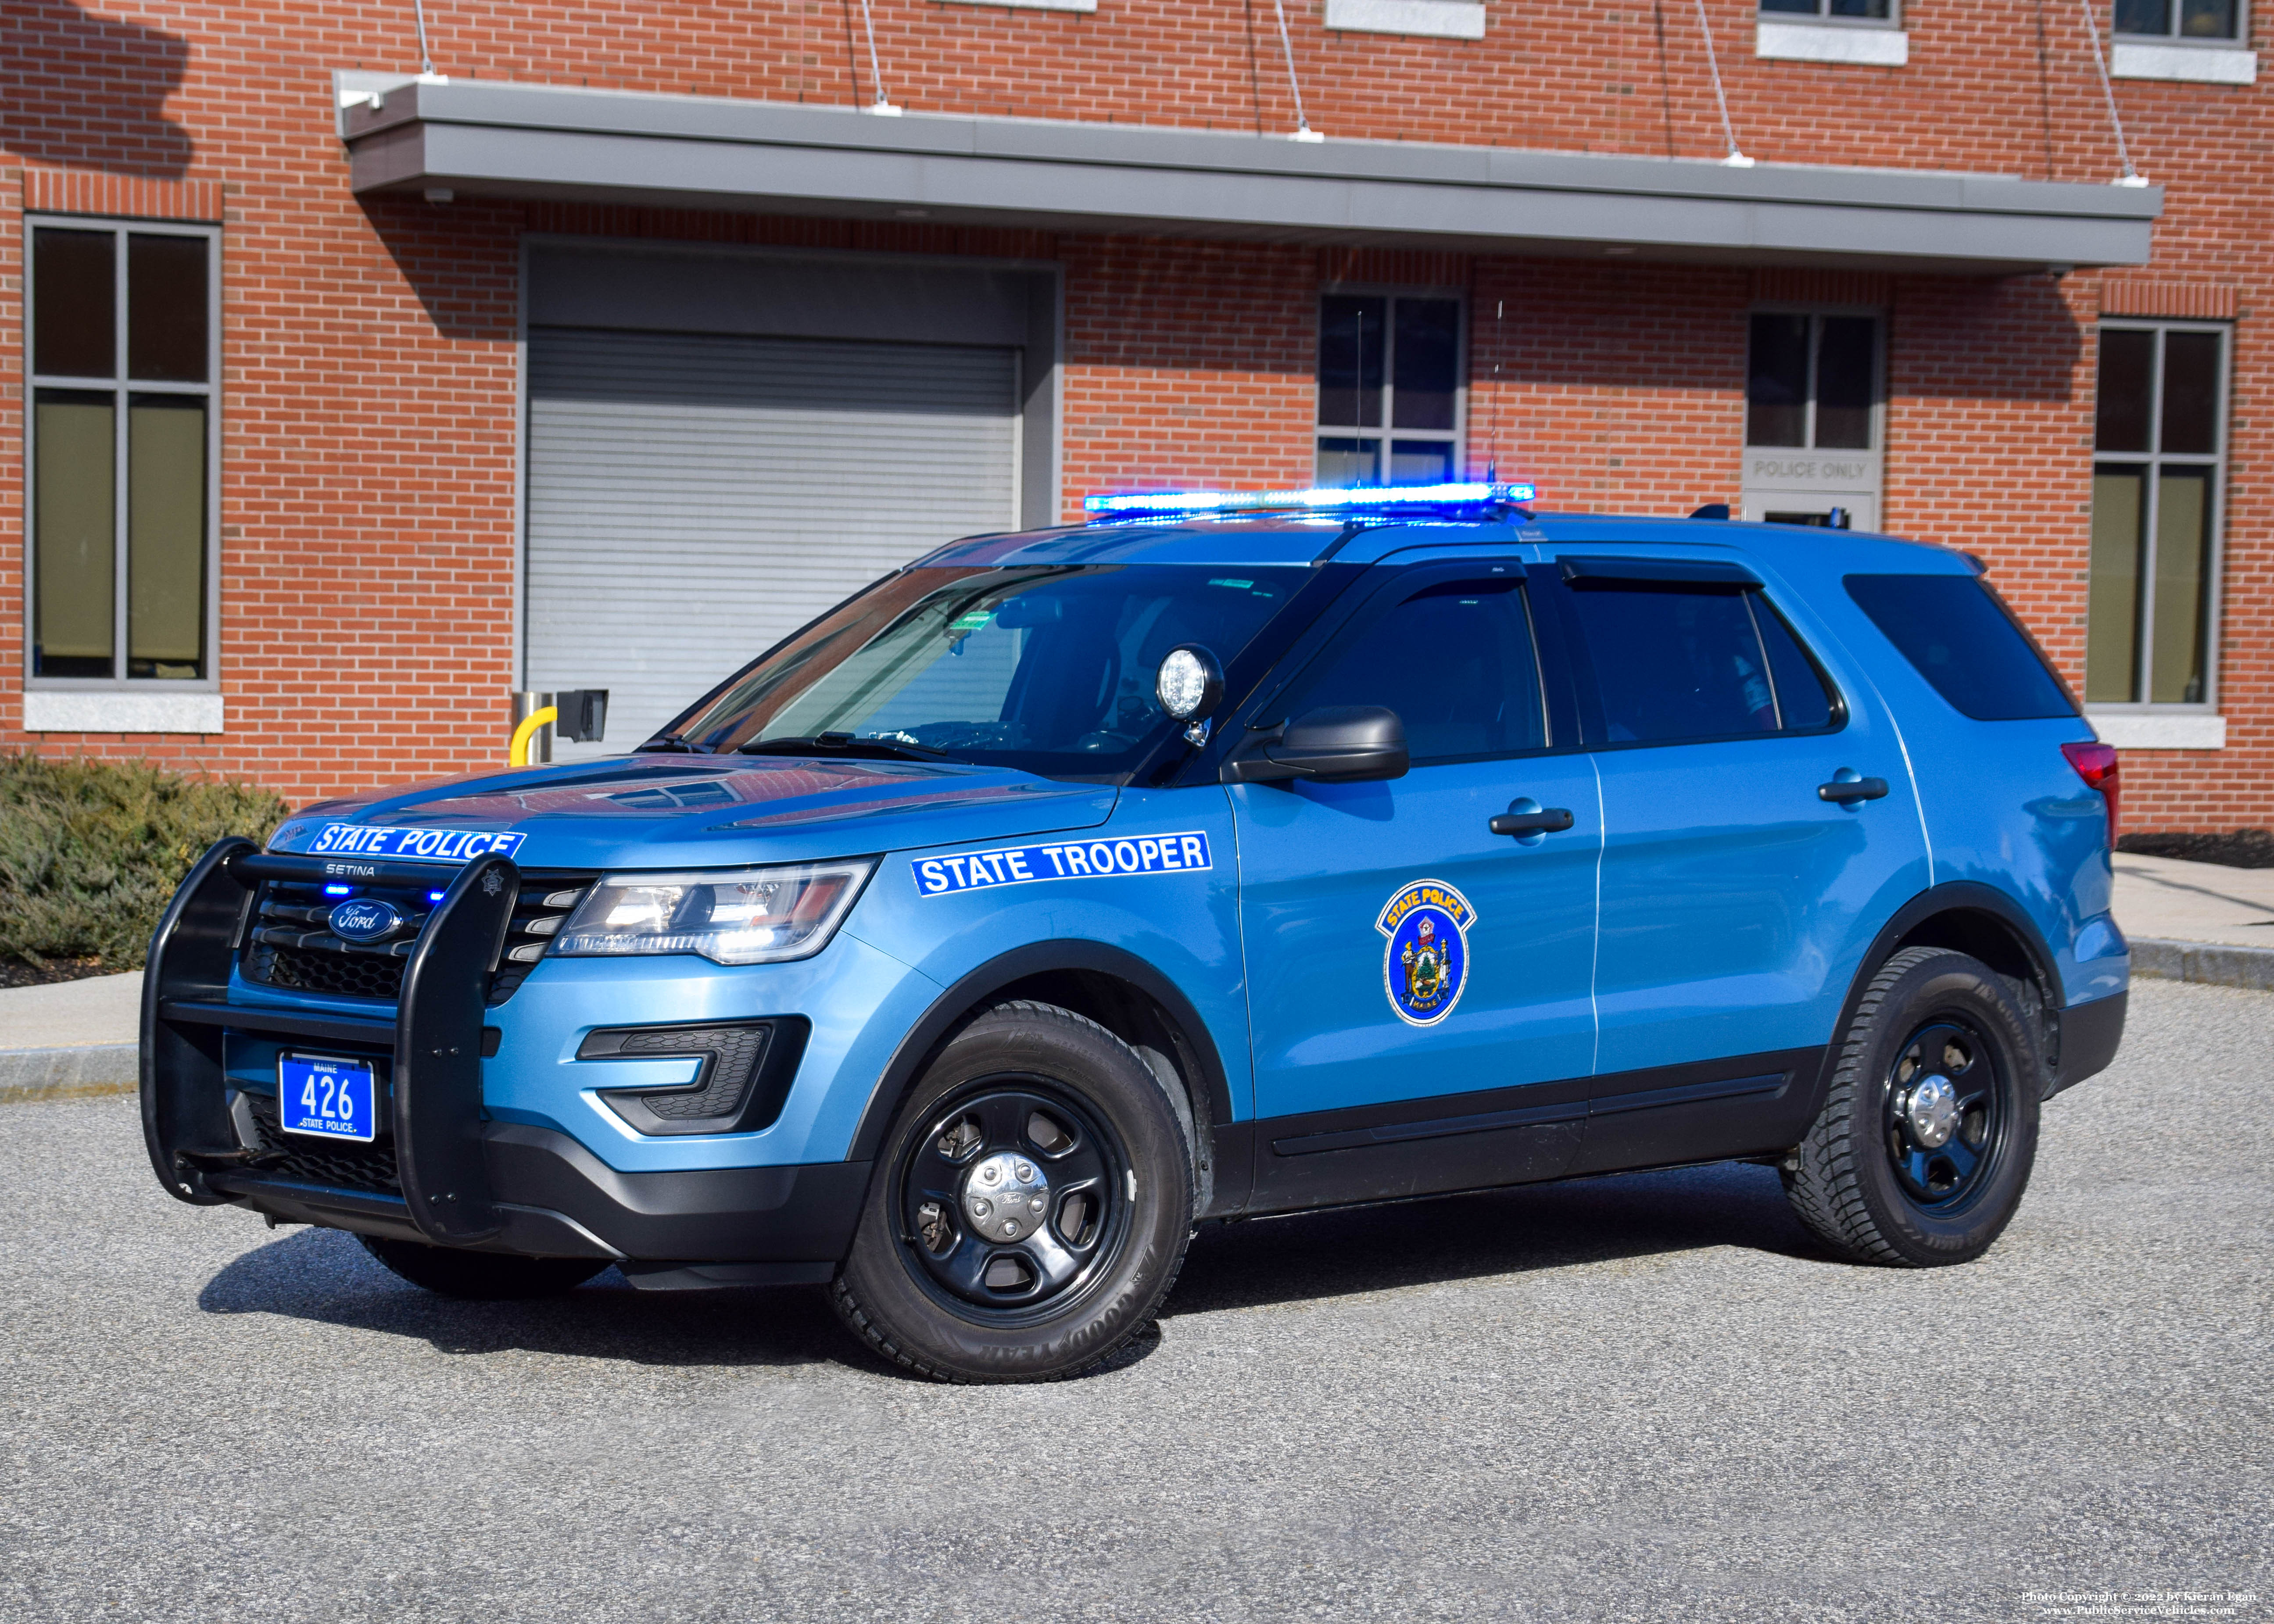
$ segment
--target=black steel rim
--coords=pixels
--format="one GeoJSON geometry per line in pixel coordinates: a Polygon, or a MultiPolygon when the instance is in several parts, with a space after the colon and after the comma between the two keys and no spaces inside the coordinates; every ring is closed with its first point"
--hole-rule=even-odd
{"type": "Polygon", "coordinates": [[[1954,1015],[1939,1015],[1917,1026],[1897,1052],[1885,1089],[1883,1136],[1898,1184],[1911,1203],[1930,1213],[1954,1208],[1967,1203],[1985,1184],[2002,1148],[2007,1129],[2003,1068],[1996,1048],[1972,1022],[1954,1015]],[[1946,1103],[1938,1111],[1932,1096],[1937,1079],[1947,1086],[1946,1103]],[[1936,1117],[1947,1119],[1947,1137],[1939,1137],[1936,1117]]]}
{"type": "Polygon", "coordinates": [[[926,1124],[902,1149],[897,1184],[902,1253],[919,1283],[959,1317],[990,1324],[1014,1325],[1056,1315],[1096,1284],[1120,1252],[1128,1229],[1130,1163],[1111,1125],[1067,1090],[1043,1077],[1000,1075],[977,1080],[936,1107],[926,1124]],[[990,1195],[975,1176],[988,1162],[1028,1165],[1047,1186],[1040,1212],[1018,1214],[1032,1229],[1011,1240],[987,1234],[972,1199],[990,1195]]]}

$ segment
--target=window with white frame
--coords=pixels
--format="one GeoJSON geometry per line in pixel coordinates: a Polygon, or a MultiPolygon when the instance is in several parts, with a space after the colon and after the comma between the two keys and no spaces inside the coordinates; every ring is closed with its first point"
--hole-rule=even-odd
{"type": "Polygon", "coordinates": [[[2118,36],[2141,39],[2213,42],[2235,42],[2246,37],[2244,0],[2113,0],[2112,27],[2118,36]]]}
{"type": "Polygon", "coordinates": [[[1459,298],[1434,293],[1337,292],[1321,301],[1317,399],[1316,478],[1321,486],[1435,484],[1460,477],[1464,402],[1461,383],[1463,306],[1459,298]]]}
{"type": "Polygon", "coordinates": [[[2224,490],[2228,333],[2223,325],[2110,321],[2099,332],[2087,658],[2086,699],[2092,705],[2209,705],[2213,699],[2211,640],[2217,589],[2219,522],[2224,490]]]}
{"type": "Polygon", "coordinates": [[[1871,22],[1893,24],[1900,22],[1898,0],[1758,0],[1760,14],[1780,18],[1796,16],[1820,20],[1871,22]]]}
{"type": "Polygon", "coordinates": [[[29,679],[43,686],[111,687],[213,684],[218,345],[218,232],[205,227],[36,217],[31,221],[26,320],[31,374],[29,425],[29,679]]]}

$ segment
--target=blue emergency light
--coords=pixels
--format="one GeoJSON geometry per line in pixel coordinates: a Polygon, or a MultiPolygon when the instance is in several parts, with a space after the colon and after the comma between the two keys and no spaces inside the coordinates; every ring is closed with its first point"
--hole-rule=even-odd
{"type": "Polygon", "coordinates": [[[1318,488],[1236,492],[1193,491],[1093,495],[1084,499],[1085,511],[1093,515],[1142,515],[1264,510],[1335,510],[1359,508],[1469,507],[1526,503],[1537,499],[1537,486],[1528,483],[1462,482],[1418,485],[1318,488]]]}

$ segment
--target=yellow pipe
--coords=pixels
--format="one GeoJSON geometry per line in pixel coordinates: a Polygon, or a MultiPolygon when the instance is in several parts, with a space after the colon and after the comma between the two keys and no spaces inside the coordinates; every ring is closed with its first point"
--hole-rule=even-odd
{"type": "Polygon", "coordinates": [[[509,748],[509,765],[518,767],[529,765],[528,752],[535,734],[545,726],[556,720],[558,713],[557,707],[546,706],[535,710],[517,726],[512,737],[509,748]]]}

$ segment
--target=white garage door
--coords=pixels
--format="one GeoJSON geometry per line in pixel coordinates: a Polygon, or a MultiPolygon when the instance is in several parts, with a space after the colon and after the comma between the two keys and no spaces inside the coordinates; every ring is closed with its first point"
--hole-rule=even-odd
{"type": "Polygon", "coordinates": [[[603,687],[612,693],[604,745],[555,744],[555,760],[630,749],[749,658],[870,582],[947,539],[1015,526],[1018,485],[1017,351],[1001,348],[544,329],[531,334],[526,682],[534,690],[603,687]]]}

